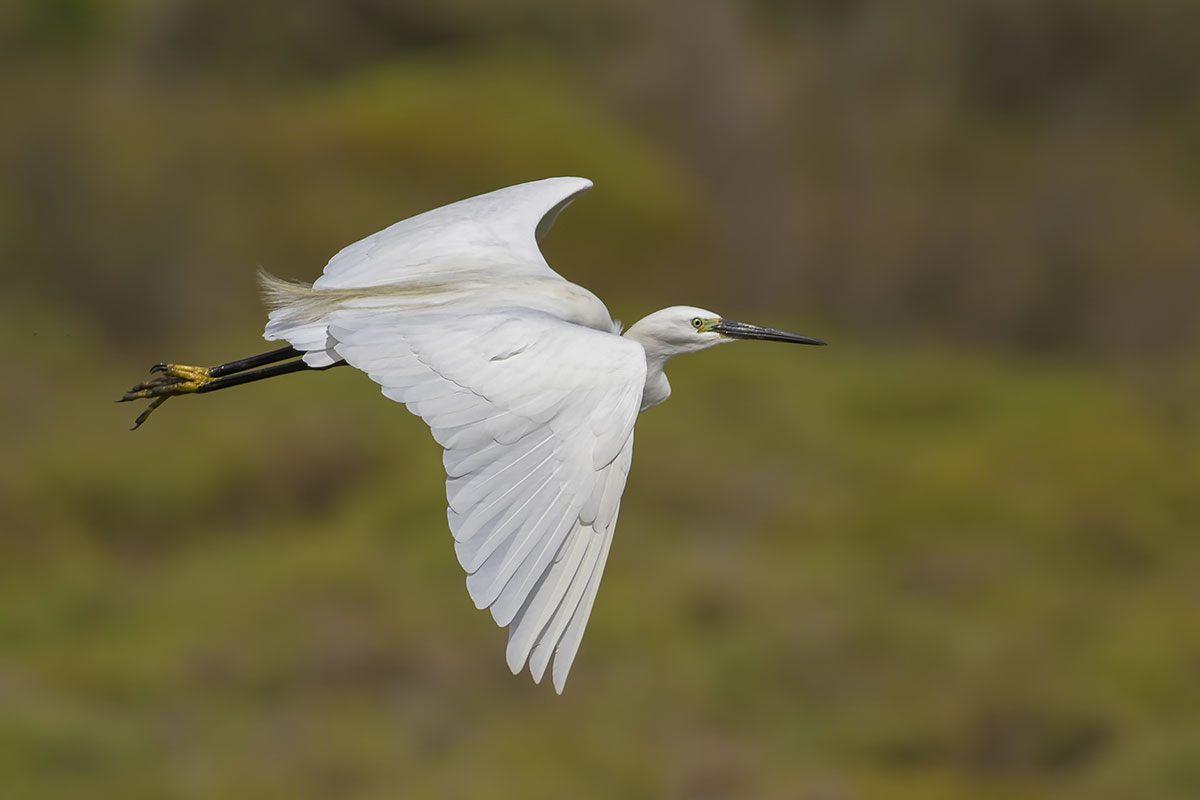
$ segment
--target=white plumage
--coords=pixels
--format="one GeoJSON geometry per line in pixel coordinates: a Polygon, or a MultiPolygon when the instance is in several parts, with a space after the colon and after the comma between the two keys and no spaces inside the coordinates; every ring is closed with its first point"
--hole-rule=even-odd
{"type": "Polygon", "coordinates": [[[509,630],[507,662],[515,674],[527,664],[536,682],[541,680],[553,655],[553,686],[561,692],[582,637],[604,569],[632,456],[634,423],[639,412],[667,398],[670,390],[662,367],[669,358],[741,337],[817,343],[791,334],[726,321],[703,309],[676,306],[648,316],[623,335],[598,297],[551,271],[536,245],[561,210],[592,183],[581,178],[553,178],[498,190],[409,218],[349,246],[333,257],[312,287],[263,276],[272,309],[264,337],[289,342],[312,368],[344,362],[368,374],[387,396],[423,419],[444,449],[449,524],[471,598],[509,630]]]}
{"type": "MultiPolygon", "coordinates": [[[[639,347],[632,341],[577,326],[540,312],[513,309],[462,314],[346,308],[328,315],[329,334],[335,353],[379,383],[387,397],[403,403],[430,426],[435,439],[445,448],[448,517],[459,561],[469,574],[466,585],[478,608],[490,608],[498,624],[510,626],[509,665],[518,672],[536,646],[552,649],[562,640],[579,641],[599,579],[628,470],[646,366],[639,347]],[[584,554],[582,565],[568,556],[574,551],[584,554]]],[[[560,651],[553,675],[560,691],[575,651],[560,651]]],[[[540,680],[545,661],[532,672],[540,680]]]]}

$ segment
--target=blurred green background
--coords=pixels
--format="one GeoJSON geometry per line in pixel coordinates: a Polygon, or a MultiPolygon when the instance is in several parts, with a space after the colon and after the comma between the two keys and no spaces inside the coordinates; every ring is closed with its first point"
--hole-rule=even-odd
{"type": "Polygon", "coordinates": [[[0,169],[0,333],[5,344],[0,446],[0,792],[5,798],[644,797],[693,798],[1192,798],[1200,796],[1200,158],[1200,72],[1194,52],[1200,5],[1188,0],[1038,0],[549,2],[11,0],[0,7],[0,169]],[[167,406],[137,435],[126,431],[138,409],[110,402],[160,359],[211,364],[263,350],[255,268],[311,280],[338,248],[412,213],[504,185],[559,174],[590,176],[598,186],[564,214],[544,247],[559,272],[597,292],[626,323],[666,304],[689,303],[831,340],[825,351],[747,344],[672,363],[673,399],[640,420],[635,462],[603,588],[564,697],[506,671],[503,631],[470,606],[445,526],[439,451],[422,426],[353,371],[303,375],[167,406]]]}

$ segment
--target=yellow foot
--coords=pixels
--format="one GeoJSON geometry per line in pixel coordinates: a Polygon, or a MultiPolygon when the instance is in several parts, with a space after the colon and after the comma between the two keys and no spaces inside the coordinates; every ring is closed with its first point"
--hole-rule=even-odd
{"type": "Polygon", "coordinates": [[[134,386],[121,397],[117,402],[126,402],[141,399],[151,399],[152,401],[142,414],[138,416],[132,429],[136,429],[148,418],[150,414],[172,396],[197,392],[204,386],[213,380],[210,374],[210,368],[194,366],[159,363],[153,366],[149,372],[157,375],[149,380],[134,386]]]}
{"type": "Polygon", "coordinates": [[[160,363],[153,366],[149,371],[160,375],[137,385],[123,395],[121,401],[155,398],[195,392],[212,381],[209,368],[193,366],[160,363]]]}

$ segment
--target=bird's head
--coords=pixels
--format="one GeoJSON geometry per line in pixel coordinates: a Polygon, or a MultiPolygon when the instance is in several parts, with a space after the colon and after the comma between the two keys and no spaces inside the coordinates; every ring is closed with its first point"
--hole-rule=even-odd
{"type": "Polygon", "coordinates": [[[691,306],[674,306],[653,313],[631,326],[626,336],[639,341],[651,355],[667,358],[686,353],[697,352],[716,345],[742,339],[755,339],[813,345],[825,345],[819,340],[783,331],[726,319],[711,311],[691,306]]]}

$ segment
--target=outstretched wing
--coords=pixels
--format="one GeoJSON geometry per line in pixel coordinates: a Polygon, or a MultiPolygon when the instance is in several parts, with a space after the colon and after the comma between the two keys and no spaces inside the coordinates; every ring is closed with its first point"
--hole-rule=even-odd
{"type": "Polygon", "coordinates": [[[375,296],[384,305],[417,310],[454,303],[459,307],[488,308],[532,304],[539,309],[592,327],[615,328],[604,304],[591,293],[566,281],[549,267],[537,246],[563,208],[593,184],[585,178],[560,177],[519,184],[467,199],[408,218],[352,244],[337,253],[311,287],[278,280],[262,273],[263,286],[271,308],[264,336],[269,341],[285,339],[305,354],[305,361],[315,367],[328,366],[338,360],[328,338],[327,315],[349,299],[375,296]]]}
{"type": "Polygon", "coordinates": [[[592,182],[584,178],[560,177],[519,184],[443,206],[406,219],[350,245],[334,255],[313,287],[319,289],[361,288],[381,285],[427,283],[431,280],[442,281],[465,272],[502,272],[507,275],[557,276],[542,257],[537,243],[551,227],[559,212],[583,192],[592,187],[592,182]]]}
{"type": "Polygon", "coordinates": [[[478,608],[489,608],[498,625],[510,627],[506,659],[515,675],[527,662],[535,681],[540,681],[553,653],[553,682],[560,693],[581,640],[603,570],[632,456],[633,431],[646,375],[645,354],[636,342],[565,322],[550,315],[519,308],[467,314],[343,307],[326,320],[336,354],[380,384],[384,394],[423,418],[446,453],[448,517],[459,561],[468,573],[467,588],[478,608]]]}

